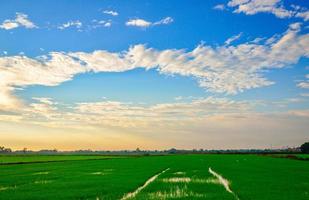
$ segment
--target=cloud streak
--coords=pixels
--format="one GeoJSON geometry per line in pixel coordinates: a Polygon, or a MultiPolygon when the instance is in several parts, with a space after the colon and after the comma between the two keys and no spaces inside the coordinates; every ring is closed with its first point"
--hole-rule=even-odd
{"type": "Polygon", "coordinates": [[[112,26],[112,21],[110,20],[98,20],[100,21],[96,20],[92,20],[93,25],[89,26],[94,29],[96,28],[103,27],[108,28],[112,26]]]}
{"type": "Polygon", "coordinates": [[[226,8],[224,4],[219,4],[215,6],[214,5],[213,9],[218,10],[225,10],[226,8]]]}
{"type": "Polygon", "coordinates": [[[82,22],[78,21],[80,20],[76,20],[74,21],[69,21],[59,26],[58,25],[58,29],[59,29],[63,30],[71,27],[75,27],[79,29],[80,28],[82,27],[82,22]]]}
{"type": "Polygon", "coordinates": [[[304,80],[298,83],[297,85],[299,88],[308,89],[309,89],[309,74],[308,74],[305,76],[306,80],[304,80]]]}
{"type": "Polygon", "coordinates": [[[106,14],[114,16],[118,16],[120,14],[118,12],[111,10],[104,10],[103,13],[106,14]]]}
{"type": "Polygon", "coordinates": [[[242,33],[238,33],[240,34],[231,37],[226,40],[225,43],[227,45],[229,45],[233,42],[239,39],[242,35],[242,33]]]}
{"type": "Polygon", "coordinates": [[[165,17],[167,18],[164,18],[156,22],[145,21],[147,20],[136,18],[138,19],[130,19],[130,20],[126,22],[126,26],[133,26],[146,28],[151,26],[166,25],[172,23],[174,21],[173,18],[169,17],[165,17]]]}

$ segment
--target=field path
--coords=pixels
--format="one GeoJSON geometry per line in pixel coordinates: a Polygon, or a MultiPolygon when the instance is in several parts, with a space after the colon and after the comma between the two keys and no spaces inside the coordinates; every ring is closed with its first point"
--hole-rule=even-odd
{"type": "Polygon", "coordinates": [[[168,168],[164,170],[148,179],[143,185],[139,187],[133,192],[128,193],[124,195],[121,199],[121,200],[125,200],[133,198],[140,192],[145,188],[152,182],[156,180],[158,177],[159,176],[169,170],[169,168],[168,168]]]}
{"type": "Polygon", "coordinates": [[[219,174],[214,171],[209,167],[209,171],[208,169],[209,173],[210,173],[218,179],[221,185],[223,185],[226,190],[227,191],[235,196],[236,199],[239,200],[239,197],[230,189],[229,185],[229,181],[219,174]]]}

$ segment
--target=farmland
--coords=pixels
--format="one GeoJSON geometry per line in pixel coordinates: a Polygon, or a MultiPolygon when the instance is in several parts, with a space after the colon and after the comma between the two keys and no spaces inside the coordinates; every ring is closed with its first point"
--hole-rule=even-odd
{"type": "Polygon", "coordinates": [[[86,160],[106,159],[121,157],[119,156],[110,156],[92,155],[0,155],[0,165],[3,164],[15,164],[30,163],[34,163],[53,162],[63,161],[86,160]]]}
{"type": "Polygon", "coordinates": [[[282,158],[298,159],[301,160],[309,160],[309,154],[269,154],[269,156],[277,157],[282,158]]]}
{"type": "Polygon", "coordinates": [[[224,199],[257,200],[270,199],[274,200],[295,199],[300,200],[309,198],[309,162],[297,160],[254,155],[170,155],[165,156],[116,157],[96,156],[12,156],[1,156],[0,175],[0,199],[27,199],[31,200],[42,199],[126,199],[203,199],[220,200],[224,199]],[[34,161],[45,161],[36,163],[34,161]]]}

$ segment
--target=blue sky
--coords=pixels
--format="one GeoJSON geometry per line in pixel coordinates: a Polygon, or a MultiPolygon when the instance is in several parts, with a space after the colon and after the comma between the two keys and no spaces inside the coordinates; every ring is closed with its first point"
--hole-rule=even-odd
{"type": "Polygon", "coordinates": [[[207,1],[198,0],[190,1],[183,0],[121,1],[90,1],[81,0],[56,2],[50,1],[2,1],[0,8],[0,85],[0,127],[5,133],[0,135],[0,139],[16,149],[26,145],[34,148],[55,147],[64,149],[87,148],[101,148],[101,145],[112,149],[141,147],[146,148],[166,148],[174,146],[181,148],[231,148],[268,147],[269,143],[276,143],[278,147],[285,145],[294,146],[308,138],[308,126],[306,122],[309,116],[309,43],[308,26],[309,16],[308,3],[304,0],[289,1],[275,0],[260,1],[256,0],[241,1],[237,0],[207,1]],[[257,127],[256,120],[265,125],[265,140],[258,139],[260,130],[256,129],[244,136],[246,127],[257,127]],[[80,138],[91,142],[73,146],[69,138],[80,138]],[[53,145],[41,146],[43,138],[49,138],[56,134],[53,145]],[[169,123],[176,120],[186,128],[180,126],[170,127],[169,123]],[[281,140],[276,139],[279,133],[288,128],[294,135],[283,131],[281,140]],[[98,137],[108,142],[103,144],[93,140],[98,137]],[[241,122],[235,120],[235,116],[247,119],[241,122]],[[188,136],[196,139],[186,143],[188,136]],[[44,130],[49,133],[39,135],[39,131],[44,130]],[[114,138],[122,138],[123,143],[119,142],[114,138]],[[280,127],[283,120],[287,125],[280,127]],[[59,136],[65,134],[66,140],[59,136]],[[247,143],[240,142],[247,138],[247,143]],[[158,133],[159,126],[162,133],[158,133]]]}
{"type": "MultiPolygon", "coordinates": [[[[192,49],[202,41],[212,45],[220,45],[227,39],[232,36],[243,32],[243,36],[238,42],[245,41],[251,38],[262,37],[269,37],[284,32],[290,23],[303,21],[298,19],[291,19],[285,20],[279,19],[271,14],[266,13],[249,16],[242,14],[235,15],[231,12],[221,12],[212,8],[220,2],[216,1],[145,1],[141,4],[140,1],[128,1],[120,3],[109,1],[92,1],[91,3],[84,1],[77,1],[73,4],[69,1],[64,1],[56,4],[49,1],[41,1],[40,4],[32,3],[30,7],[28,2],[16,1],[2,3],[1,10],[1,21],[15,17],[15,13],[18,12],[29,14],[29,18],[42,28],[32,30],[16,29],[8,31],[1,31],[1,48],[13,55],[22,51],[28,55],[33,56],[42,54],[39,48],[43,48],[47,51],[78,51],[82,50],[87,52],[99,49],[105,49],[113,51],[119,51],[127,49],[130,45],[144,43],[152,47],[160,49],[173,48],[183,48],[192,49]],[[89,31],[78,32],[75,28],[63,30],[43,28],[49,26],[56,27],[68,21],[80,20],[86,26],[91,24],[93,19],[100,20],[113,20],[112,28],[108,29],[101,28],[89,31]],[[139,29],[124,26],[125,22],[132,18],[141,18],[150,21],[157,21],[167,16],[171,16],[175,21],[168,26],[163,26],[153,27],[146,29],[139,29]],[[116,17],[101,13],[105,10],[117,10],[120,14],[116,17]]],[[[306,1],[301,0],[292,2],[301,6],[306,1]]]]}

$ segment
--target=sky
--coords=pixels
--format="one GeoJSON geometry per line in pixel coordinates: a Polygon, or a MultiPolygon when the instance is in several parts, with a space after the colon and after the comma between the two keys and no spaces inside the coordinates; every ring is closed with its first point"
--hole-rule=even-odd
{"type": "Polygon", "coordinates": [[[141,149],[200,149],[278,148],[295,147],[309,140],[309,4],[307,0],[144,0],[117,1],[115,0],[35,1],[0,0],[0,145],[12,148],[75,150],[80,149],[106,150],[141,149]]]}

